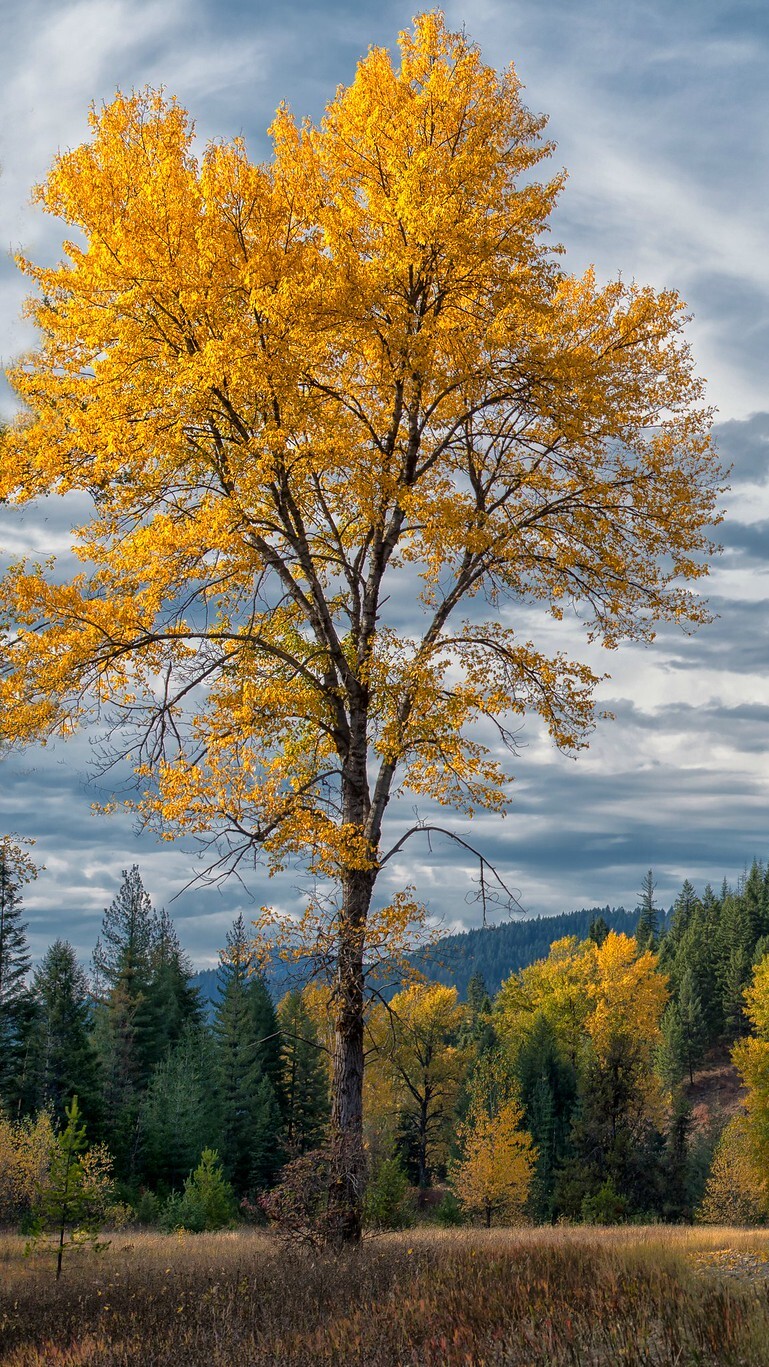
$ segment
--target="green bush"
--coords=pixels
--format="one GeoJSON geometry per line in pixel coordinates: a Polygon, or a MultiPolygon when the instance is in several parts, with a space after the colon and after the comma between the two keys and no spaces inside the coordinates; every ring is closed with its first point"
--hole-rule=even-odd
{"type": "Polygon", "coordinates": [[[393,1157],[385,1159],[380,1163],[367,1187],[364,1203],[364,1221],[367,1226],[383,1230],[392,1230],[410,1227],[414,1222],[414,1210],[407,1176],[399,1160],[393,1157]]]}
{"type": "Polygon", "coordinates": [[[161,1228],[169,1232],[178,1229],[185,1229],[194,1232],[210,1231],[228,1227],[234,1224],[236,1219],[236,1205],[233,1190],[224,1177],[218,1155],[214,1150],[204,1149],[198,1167],[186,1178],[183,1193],[173,1193],[162,1209],[159,1221],[161,1228]]]}
{"type": "Polygon", "coordinates": [[[161,1204],[157,1194],[144,1188],[133,1202],[134,1216],[137,1223],[144,1226],[155,1226],[160,1222],[161,1204]]]}
{"type": "Polygon", "coordinates": [[[434,1214],[436,1222],[444,1228],[452,1228],[461,1226],[467,1223],[467,1216],[461,1204],[453,1192],[447,1192],[436,1207],[434,1214]]]}
{"type": "Polygon", "coordinates": [[[583,1223],[595,1225],[612,1225],[626,1222],[629,1215],[629,1203],[617,1190],[610,1176],[594,1195],[585,1196],[582,1202],[581,1212],[583,1223]]]}

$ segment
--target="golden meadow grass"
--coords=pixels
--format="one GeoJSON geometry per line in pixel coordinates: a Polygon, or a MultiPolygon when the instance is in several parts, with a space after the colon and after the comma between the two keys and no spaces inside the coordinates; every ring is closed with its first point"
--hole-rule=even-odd
{"type": "Polygon", "coordinates": [[[579,1228],[441,1232],[425,1230],[381,1237],[338,1256],[285,1250],[270,1236],[256,1232],[204,1235],[117,1234],[103,1251],[72,1252],[57,1285],[51,1252],[24,1257],[24,1240],[10,1236],[0,1240],[0,1361],[6,1367],[120,1367],[124,1364],[195,1367],[357,1363],[372,1367],[559,1367],[566,1364],[667,1364],[769,1365],[769,1232],[703,1228],[623,1227],[606,1230],[579,1228]]]}

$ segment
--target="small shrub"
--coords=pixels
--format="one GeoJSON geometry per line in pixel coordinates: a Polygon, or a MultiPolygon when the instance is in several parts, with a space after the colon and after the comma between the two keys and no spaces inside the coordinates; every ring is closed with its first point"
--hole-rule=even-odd
{"type": "Polygon", "coordinates": [[[236,1208],[233,1190],[224,1177],[218,1155],[214,1150],[204,1149],[198,1166],[186,1179],[183,1193],[173,1193],[161,1211],[159,1222],[161,1227],[168,1232],[179,1229],[185,1229],[191,1232],[212,1231],[232,1226],[236,1218],[236,1208]]]}
{"type": "Polygon", "coordinates": [[[467,1217],[463,1207],[453,1192],[446,1192],[434,1211],[435,1221],[444,1228],[455,1228],[467,1224],[467,1217]]]}
{"type": "Polygon", "coordinates": [[[307,1244],[313,1247],[322,1247],[330,1241],[332,1235],[328,1207],[331,1161],[329,1152],[322,1148],[305,1154],[289,1163],[282,1170],[280,1183],[271,1191],[259,1197],[259,1203],[267,1220],[285,1240],[292,1243],[307,1244]]]}
{"type": "Polygon", "coordinates": [[[153,1227],[159,1224],[161,1212],[161,1204],[157,1195],[151,1191],[143,1189],[134,1205],[134,1214],[136,1222],[141,1225],[153,1227]]]}
{"type": "Polygon", "coordinates": [[[135,1213],[132,1206],[122,1201],[117,1200],[105,1206],[103,1222],[105,1226],[112,1230],[119,1231],[125,1229],[135,1218],[135,1213]]]}
{"type": "Polygon", "coordinates": [[[381,1230],[395,1230],[411,1227],[414,1222],[414,1211],[408,1177],[397,1157],[389,1157],[380,1163],[366,1190],[364,1204],[364,1223],[369,1227],[381,1230]]]}
{"type": "Polygon", "coordinates": [[[617,1191],[612,1178],[608,1177],[596,1193],[584,1197],[581,1210],[583,1223],[595,1225],[612,1225],[626,1222],[629,1214],[629,1205],[627,1200],[617,1191]]]}
{"type": "Polygon", "coordinates": [[[167,1233],[183,1230],[194,1233],[202,1233],[205,1229],[205,1212],[200,1202],[186,1191],[182,1193],[172,1193],[162,1207],[158,1223],[161,1230],[167,1233]]]}

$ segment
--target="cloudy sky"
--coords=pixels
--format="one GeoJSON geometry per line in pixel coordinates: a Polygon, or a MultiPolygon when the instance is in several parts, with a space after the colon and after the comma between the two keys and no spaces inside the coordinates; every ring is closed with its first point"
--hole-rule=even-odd
{"type": "MultiPolygon", "coordinates": [[[[700,886],[738,877],[746,862],[769,855],[769,259],[769,9],[764,0],[513,0],[470,0],[445,6],[449,23],[477,40],[488,63],[516,63],[530,108],[548,113],[558,163],[570,172],[554,225],[574,272],[593,261],[601,278],[617,275],[679,290],[691,309],[690,341],[718,416],[718,439],[725,463],[733,465],[721,555],[708,590],[716,621],[693,638],[666,629],[653,646],[591,655],[568,625],[558,628],[558,645],[611,670],[600,701],[615,714],[576,762],[554,752],[533,724],[523,731],[510,814],[455,827],[484,846],[531,915],[606,902],[634,906],[644,870],[654,868],[660,902],[670,902],[686,875],[700,886]]],[[[28,203],[31,185],[42,178],[55,153],[84,139],[88,104],[110,99],[116,88],[162,85],[191,109],[201,141],[243,133],[255,158],[268,155],[266,130],[277,102],[286,98],[296,115],[316,117],[371,43],[391,45],[414,7],[380,0],[261,0],[30,0],[12,7],[6,0],[0,95],[0,271],[0,355],[5,363],[35,340],[18,315],[25,290],[11,257],[19,248],[36,260],[56,260],[62,234],[28,203]]],[[[25,898],[35,956],[57,935],[67,936],[87,958],[122,869],[136,861],[155,900],[169,906],[195,962],[212,963],[233,915],[266,901],[296,904],[296,877],[271,886],[255,871],[247,886],[182,891],[195,871],[194,851],[136,835],[127,817],[94,817],[88,737],[6,758],[0,764],[0,829],[34,837],[45,871],[25,898]]],[[[449,927],[477,922],[469,865],[449,848],[414,844],[388,875],[391,886],[410,881],[449,927]]],[[[0,539],[7,552],[61,550],[66,544],[67,510],[49,506],[2,517],[0,539]]],[[[6,416],[15,406],[7,386],[0,397],[6,416]]]]}

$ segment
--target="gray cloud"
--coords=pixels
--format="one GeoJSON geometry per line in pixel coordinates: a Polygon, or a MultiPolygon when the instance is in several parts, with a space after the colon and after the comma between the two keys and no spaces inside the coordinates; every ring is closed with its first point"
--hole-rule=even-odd
{"type": "MultiPolygon", "coordinates": [[[[556,162],[571,171],[553,227],[568,249],[566,265],[680,288],[696,315],[690,332],[696,356],[724,416],[716,433],[723,460],[733,466],[728,518],[717,533],[726,549],[711,582],[716,621],[693,637],[666,626],[651,649],[631,645],[611,654],[586,645],[577,619],[544,623],[538,610],[511,605],[504,611],[520,633],[612,672],[599,697],[617,720],[599,723],[590,749],[575,762],[555,753],[536,722],[524,728],[508,817],[449,818],[493,859],[531,913],[605,901],[634,906],[644,869],[654,867],[662,900],[671,901],[684,876],[716,883],[766,851],[769,816],[769,578],[763,583],[769,531],[769,411],[766,391],[769,272],[765,244],[766,82],[769,12],[763,5],[715,0],[617,5],[614,0],[525,0],[517,5],[476,0],[447,8],[450,22],[466,26],[492,64],[516,60],[530,106],[550,112],[556,162]]],[[[348,82],[369,42],[393,43],[397,29],[410,23],[411,5],[290,0],[282,6],[207,0],[32,0],[7,15],[0,143],[3,245],[26,248],[35,259],[56,260],[62,231],[28,205],[30,186],[42,177],[57,149],[82,140],[89,101],[108,99],[116,88],[163,83],[191,108],[201,140],[244,132],[254,156],[268,156],[267,124],[278,101],[287,97],[296,115],[317,117],[339,81],[348,82]]],[[[6,757],[0,770],[0,827],[35,837],[46,871],[26,895],[35,955],[56,935],[67,934],[86,958],[124,868],[138,861],[155,902],[172,906],[184,942],[199,962],[211,962],[233,916],[270,901],[296,908],[302,896],[299,870],[270,883],[259,869],[222,888],[185,887],[198,866],[194,846],[159,844],[123,814],[101,819],[89,811],[101,788],[87,781],[92,748],[85,736],[68,744],[6,757]]],[[[445,841],[416,837],[382,879],[385,893],[410,881],[448,925],[478,923],[473,861],[445,841]]],[[[0,540],[8,552],[62,550],[78,508],[52,500],[20,514],[0,511],[0,540]]],[[[10,358],[33,337],[17,317],[25,286],[9,260],[0,262],[0,353],[10,358]]],[[[413,586],[406,574],[395,584],[390,607],[406,625],[414,611],[413,586]]],[[[393,837],[413,820],[413,802],[406,798],[391,811],[393,837]]],[[[446,821],[446,813],[421,802],[419,817],[446,821]]]]}

